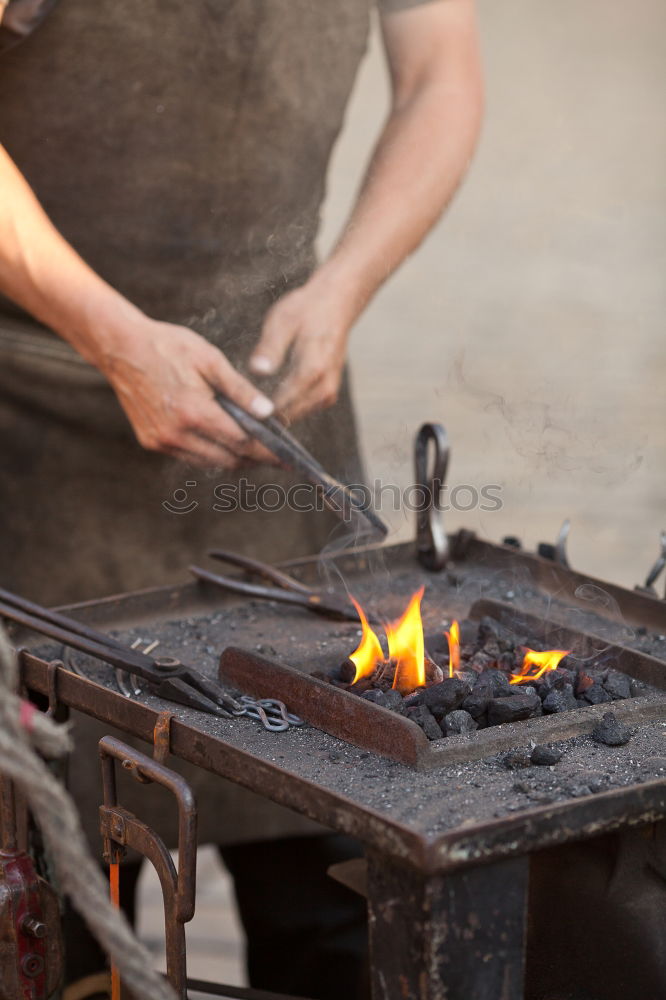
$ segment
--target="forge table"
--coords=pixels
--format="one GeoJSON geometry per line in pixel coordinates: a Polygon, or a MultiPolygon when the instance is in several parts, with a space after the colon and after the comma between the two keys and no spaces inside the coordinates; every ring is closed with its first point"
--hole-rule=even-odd
{"type": "MultiPolygon", "coordinates": [[[[570,712],[571,728],[554,736],[566,753],[556,767],[511,769],[490,742],[480,752],[474,734],[453,738],[457,750],[448,764],[424,771],[354,746],[309,725],[282,733],[267,732],[250,719],[217,719],[144,694],[129,701],[114,688],[113,672],[91,661],[86,677],[48,664],[60,651],[33,640],[21,657],[26,687],[152,743],[158,731],[169,752],[363,842],[368,859],[364,888],[369,902],[373,1000],[520,1000],[524,995],[530,857],[561,845],[581,842],[617,831],[641,830],[640,838],[656,842],[663,834],[666,811],[666,699],[658,696],[625,708],[636,730],[628,745],[610,748],[594,744],[589,734],[606,705],[570,712]]],[[[430,627],[466,612],[474,599],[494,597],[555,623],[571,622],[610,643],[641,651],[652,662],[655,678],[666,663],[665,604],[654,597],[599,583],[532,555],[467,537],[464,545],[454,538],[454,565],[430,575],[417,565],[409,545],[344,556],[336,564],[361,600],[375,599],[387,616],[402,608],[415,583],[425,582],[430,627]]],[[[68,613],[129,640],[147,631],[160,640],[162,651],[215,676],[220,652],[230,644],[267,653],[307,672],[342,660],[356,644],[357,625],[322,619],[303,610],[228,596],[205,584],[192,584],[131,594],[77,606],[68,613]]],[[[530,720],[507,727],[514,747],[528,747],[534,733],[530,720]]],[[[318,580],[322,572],[315,559],[289,566],[305,579],[318,580]]],[[[608,1000],[615,993],[602,993],[591,1000],[608,1000]]]]}

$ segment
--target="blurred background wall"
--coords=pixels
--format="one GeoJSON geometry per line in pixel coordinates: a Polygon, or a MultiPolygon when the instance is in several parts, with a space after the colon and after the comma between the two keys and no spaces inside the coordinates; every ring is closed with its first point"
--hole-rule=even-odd
{"type": "MultiPolygon", "coordinates": [[[[448,527],[467,526],[494,540],[513,532],[529,543],[554,538],[565,515],[573,519],[569,553],[575,568],[631,585],[640,580],[657,553],[659,529],[666,528],[666,361],[665,340],[666,134],[664,126],[666,7],[662,0],[479,0],[487,79],[487,113],[483,138],[465,186],[436,232],[380,294],[355,331],[352,352],[356,394],[369,475],[406,488],[411,482],[411,439],[424,419],[443,420],[452,438],[451,484],[501,484],[503,508],[500,512],[450,512],[448,527]]],[[[243,984],[241,938],[230,884],[212,849],[201,851],[197,913],[188,930],[190,976],[243,984]]],[[[341,226],[387,102],[386,78],[376,36],[361,74],[331,172],[322,243],[325,248],[341,226]]],[[[141,933],[157,956],[161,953],[162,909],[157,879],[147,865],[142,880],[141,933]]],[[[410,538],[412,524],[394,514],[395,537],[410,538]]]]}
{"type": "MultiPolygon", "coordinates": [[[[446,425],[452,441],[451,484],[501,484],[502,511],[450,511],[449,530],[463,524],[496,541],[508,533],[521,535],[527,545],[554,538],[564,517],[571,517],[570,558],[575,568],[633,586],[657,555],[659,530],[666,527],[666,347],[666,130],[664,126],[666,7],[662,0],[502,0],[479,0],[486,72],[487,108],[483,136],[467,181],[442,223],[407,265],[389,282],[355,329],[352,351],[355,390],[369,475],[405,487],[411,483],[410,441],[421,420],[438,419],[446,425]]],[[[322,238],[324,250],[341,226],[387,103],[387,81],[376,35],[359,79],[331,171],[322,238]]],[[[408,538],[413,527],[399,515],[389,517],[399,537],[408,538]]]]}

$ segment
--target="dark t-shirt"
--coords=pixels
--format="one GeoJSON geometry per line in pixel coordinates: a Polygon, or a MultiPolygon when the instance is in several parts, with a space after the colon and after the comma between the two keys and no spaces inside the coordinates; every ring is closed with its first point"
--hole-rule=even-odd
{"type": "MultiPolygon", "coordinates": [[[[61,0],[41,26],[24,43],[5,53],[0,61],[0,139],[32,185],[51,219],[95,270],[144,310],[157,318],[192,323],[207,315],[207,332],[216,330],[210,314],[222,310],[231,328],[258,295],[262,301],[270,288],[274,295],[310,268],[329,158],[367,41],[370,0],[117,0],[102,3],[85,0],[61,0]]],[[[387,7],[408,6],[410,0],[384,0],[387,7]]]]}

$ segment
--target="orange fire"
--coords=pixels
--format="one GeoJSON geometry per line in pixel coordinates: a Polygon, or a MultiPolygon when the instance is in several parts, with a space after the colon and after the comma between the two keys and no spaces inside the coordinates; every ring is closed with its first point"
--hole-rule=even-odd
{"type": "Polygon", "coordinates": [[[539,652],[527,648],[525,652],[520,673],[511,675],[510,684],[528,683],[538,679],[545,673],[556,669],[563,658],[571,651],[567,650],[551,650],[539,652]],[[536,667],[536,672],[530,673],[532,667],[536,667]]]}
{"type": "Polygon", "coordinates": [[[445,631],[449,649],[449,676],[451,679],[459,668],[460,664],[460,639],[459,626],[458,622],[454,620],[451,625],[450,631],[445,631]]]}
{"type": "Polygon", "coordinates": [[[423,585],[411,598],[406,610],[400,619],[386,626],[389,651],[389,658],[396,663],[393,687],[403,695],[410,693],[416,688],[425,686],[425,648],[420,606],[425,589],[423,585]]]}
{"type": "Polygon", "coordinates": [[[359,615],[362,628],[362,635],[358,647],[349,657],[356,667],[354,683],[372,674],[376,667],[390,662],[395,665],[393,686],[403,695],[412,692],[415,688],[425,686],[425,647],[420,607],[425,588],[421,587],[411,598],[406,610],[399,620],[385,626],[388,643],[388,662],[385,657],[378,637],[369,624],[363,609],[353,597],[351,599],[359,615]]]}
{"type": "Polygon", "coordinates": [[[379,640],[371,627],[363,610],[358,602],[350,595],[351,600],[359,615],[362,627],[362,635],[361,640],[357,648],[348,658],[355,664],[356,671],[353,683],[372,673],[378,663],[384,662],[384,655],[379,640]]]}

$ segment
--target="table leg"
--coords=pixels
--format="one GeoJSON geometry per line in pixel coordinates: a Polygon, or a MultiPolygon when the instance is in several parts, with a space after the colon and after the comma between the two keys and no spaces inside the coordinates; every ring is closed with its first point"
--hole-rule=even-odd
{"type": "Polygon", "coordinates": [[[396,865],[377,853],[368,858],[368,893],[372,994],[373,1000],[523,1000],[528,874],[527,857],[512,859],[442,875],[425,875],[413,869],[396,865]]]}

